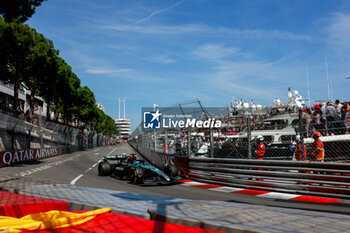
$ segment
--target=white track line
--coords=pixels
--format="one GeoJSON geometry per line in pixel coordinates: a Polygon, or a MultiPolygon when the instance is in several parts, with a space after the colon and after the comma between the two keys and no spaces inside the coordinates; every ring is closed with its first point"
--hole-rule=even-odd
{"type": "MultiPolygon", "coordinates": [[[[91,167],[86,170],[85,170],[83,174],[81,174],[75,178],[70,182],[71,185],[75,185],[75,184],[81,177],[88,172],[93,168],[101,161],[102,161],[102,159],[100,160],[91,166],[91,167]]],[[[107,154],[107,156],[113,153],[117,148],[117,147],[115,148],[110,152],[107,154]]]]}
{"type": "Polygon", "coordinates": [[[34,173],[48,169],[54,167],[73,160],[78,157],[82,155],[80,154],[78,154],[73,157],[68,158],[58,161],[43,165],[39,167],[35,168],[22,172],[18,173],[20,174],[15,174],[15,176],[21,176],[23,177],[34,174],[34,173]]]}
{"type": "Polygon", "coordinates": [[[70,184],[73,185],[75,185],[76,181],[82,177],[83,175],[84,174],[80,174],[80,175],[73,180],[72,180],[70,184]]]}
{"type": "Polygon", "coordinates": [[[302,195],[298,195],[283,193],[273,192],[269,192],[271,193],[267,193],[258,195],[257,196],[261,197],[265,197],[279,199],[283,199],[287,200],[295,198],[300,196],[302,195]]]}
{"type": "Polygon", "coordinates": [[[189,186],[202,185],[203,183],[191,181],[192,182],[186,182],[180,183],[185,186],[189,186]]]}
{"type": "Polygon", "coordinates": [[[227,192],[235,192],[243,190],[244,189],[229,187],[220,187],[216,188],[211,188],[207,190],[211,190],[214,191],[227,192]]]}

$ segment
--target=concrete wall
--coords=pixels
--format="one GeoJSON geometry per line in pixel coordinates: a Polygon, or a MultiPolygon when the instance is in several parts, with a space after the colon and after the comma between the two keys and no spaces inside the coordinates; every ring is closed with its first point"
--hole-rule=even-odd
{"type": "Polygon", "coordinates": [[[21,150],[31,148],[41,148],[62,146],[64,149],[64,153],[67,153],[79,150],[85,150],[99,146],[108,145],[108,141],[113,145],[115,138],[109,138],[101,134],[84,133],[75,128],[51,122],[38,122],[39,125],[30,123],[2,113],[0,113],[0,151],[21,150]]]}
{"type": "Polygon", "coordinates": [[[17,150],[25,149],[30,148],[39,148],[59,146],[71,146],[73,150],[78,147],[78,142],[76,138],[77,130],[64,126],[57,127],[58,124],[56,124],[56,129],[50,129],[35,125],[25,121],[0,113],[0,151],[17,150]]]}

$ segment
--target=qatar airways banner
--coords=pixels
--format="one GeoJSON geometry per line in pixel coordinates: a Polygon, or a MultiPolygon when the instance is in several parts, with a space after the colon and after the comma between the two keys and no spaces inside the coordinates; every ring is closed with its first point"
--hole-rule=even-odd
{"type": "Polygon", "coordinates": [[[41,148],[33,149],[17,150],[0,152],[0,167],[2,167],[25,162],[29,161],[38,160],[55,156],[63,154],[62,153],[62,147],[53,147],[49,148],[41,148]]]}

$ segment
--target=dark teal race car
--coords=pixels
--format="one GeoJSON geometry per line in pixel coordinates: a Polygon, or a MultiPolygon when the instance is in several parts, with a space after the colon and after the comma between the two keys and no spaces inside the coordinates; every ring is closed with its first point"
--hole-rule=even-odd
{"type": "Polygon", "coordinates": [[[133,155],[127,156],[123,155],[109,156],[105,156],[102,161],[98,165],[98,174],[101,176],[110,176],[117,177],[121,179],[125,177],[129,178],[131,184],[148,184],[163,183],[169,184],[181,179],[178,175],[178,171],[175,165],[171,164],[166,165],[163,170],[158,168],[152,164],[148,164],[143,160],[136,160],[136,156],[132,154],[133,155]]]}

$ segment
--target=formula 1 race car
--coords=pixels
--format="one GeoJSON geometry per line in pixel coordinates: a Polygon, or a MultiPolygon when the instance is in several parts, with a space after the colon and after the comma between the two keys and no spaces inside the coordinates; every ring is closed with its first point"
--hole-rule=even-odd
{"type": "Polygon", "coordinates": [[[122,179],[126,175],[132,184],[140,184],[163,183],[172,183],[182,178],[178,176],[178,171],[175,165],[171,164],[166,165],[163,171],[151,164],[146,164],[145,160],[137,160],[135,155],[131,154],[130,156],[123,155],[109,156],[105,156],[102,161],[98,165],[98,174],[101,176],[106,176],[110,175],[122,179]]]}

